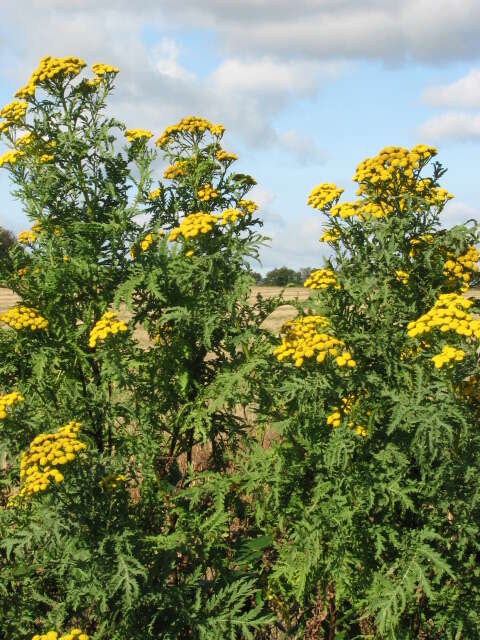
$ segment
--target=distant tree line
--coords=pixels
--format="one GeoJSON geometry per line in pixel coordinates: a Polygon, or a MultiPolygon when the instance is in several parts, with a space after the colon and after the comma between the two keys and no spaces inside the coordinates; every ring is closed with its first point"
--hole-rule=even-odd
{"type": "Polygon", "coordinates": [[[311,267],[302,268],[297,271],[283,265],[282,267],[276,268],[270,271],[264,276],[257,272],[251,272],[257,285],[272,286],[281,286],[294,285],[301,286],[312,271],[311,267]]]}

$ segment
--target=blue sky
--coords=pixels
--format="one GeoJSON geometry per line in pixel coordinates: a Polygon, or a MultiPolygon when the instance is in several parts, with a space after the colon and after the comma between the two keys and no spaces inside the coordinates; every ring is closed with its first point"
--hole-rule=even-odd
{"type": "MultiPolygon", "coordinates": [[[[2,3],[0,101],[10,102],[16,89],[23,85],[43,55],[82,57],[89,65],[101,61],[120,67],[108,112],[132,127],[148,128],[159,136],[165,127],[192,113],[226,126],[222,147],[239,155],[232,169],[253,175],[258,184],[246,196],[259,204],[259,215],[264,221],[263,233],[271,237],[271,248],[262,250],[263,271],[285,264],[295,268],[321,265],[325,249],[318,242],[324,216],[305,204],[311,189],[321,182],[332,182],[345,189],[341,201],[356,199],[357,185],[351,180],[358,163],[392,144],[409,148],[419,143],[433,144],[439,153],[435,159],[448,169],[440,184],[456,196],[447,204],[442,218],[447,228],[471,217],[480,221],[480,190],[477,169],[480,146],[480,3],[476,0],[406,0],[401,4],[378,0],[235,0],[147,0],[138,2],[93,0],[25,0],[21,3],[8,0],[2,3]]],[[[0,224],[17,232],[30,226],[19,203],[11,197],[8,170],[0,170],[0,224]]],[[[159,162],[156,169],[159,179],[166,163],[159,162]]],[[[428,166],[422,175],[432,175],[428,166]]]]}

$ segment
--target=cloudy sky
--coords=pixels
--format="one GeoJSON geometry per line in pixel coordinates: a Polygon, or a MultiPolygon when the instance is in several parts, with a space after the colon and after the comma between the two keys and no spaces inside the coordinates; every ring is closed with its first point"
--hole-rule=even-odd
{"type": "MultiPolygon", "coordinates": [[[[322,246],[318,241],[324,216],[305,204],[311,189],[321,182],[332,182],[345,189],[341,201],[355,200],[358,186],[351,180],[358,163],[389,145],[408,147],[421,143],[437,146],[437,160],[448,170],[440,184],[456,196],[445,207],[443,218],[446,227],[474,218],[480,221],[480,181],[477,168],[480,149],[480,0],[321,0],[67,0],[2,0],[2,19],[0,25],[0,102],[5,105],[26,81],[43,56],[80,56],[88,64],[103,62],[120,67],[108,112],[132,127],[149,128],[156,135],[186,115],[198,115],[227,127],[221,145],[240,159],[231,168],[252,175],[258,183],[246,196],[256,201],[264,222],[263,233],[271,237],[271,248],[262,251],[263,271],[286,264],[294,268],[322,266],[322,246]]],[[[30,226],[19,203],[12,198],[8,172],[0,169],[0,225],[17,232],[30,226]]],[[[422,175],[433,175],[429,164],[422,175]]],[[[157,167],[160,178],[165,162],[157,167]]]]}

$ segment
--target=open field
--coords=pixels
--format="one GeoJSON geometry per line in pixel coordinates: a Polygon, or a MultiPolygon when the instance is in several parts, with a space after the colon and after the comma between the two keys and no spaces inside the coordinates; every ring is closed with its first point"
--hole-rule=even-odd
{"type": "MultiPolygon", "coordinates": [[[[277,334],[280,328],[285,321],[296,316],[296,309],[290,305],[282,305],[265,321],[264,326],[277,334]]],[[[10,289],[0,288],[0,313],[2,313],[17,302],[18,298],[10,289]]],[[[282,289],[281,287],[253,287],[251,293],[249,300],[253,304],[256,300],[258,292],[265,298],[269,298],[279,294],[282,289]]],[[[291,300],[297,299],[304,302],[308,297],[311,290],[301,287],[290,287],[285,290],[284,299],[291,300]]],[[[140,344],[144,344],[148,343],[148,337],[144,329],[138,328],[135,333],[136,337],[140,344]]],[[[120,308],[119,317],[124,320],[128,319],[128,311],[124,308],[120,308]]]]}

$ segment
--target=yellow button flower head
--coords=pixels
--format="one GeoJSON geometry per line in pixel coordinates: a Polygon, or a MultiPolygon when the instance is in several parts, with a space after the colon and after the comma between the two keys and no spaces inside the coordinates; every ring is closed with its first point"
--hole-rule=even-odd
{"type": "Polygon", "coordinates": [[[58,633],[55,631],[50,631],[45,634],[37,635],[39,634],[34,635],[31,640],[89,640],[89,636],[87,634],[83,633],[81,629],[77,628],[72,628],[70,632],[63,635],[59,637],[58,633]]]}
{"type": "Polygon", "coordinates": [[[446,364],[452,360],[457,361],[462,361],[465,356],[465,351],[456,348],[448,345],[445,345],[443,348],[441,353],[436,355],[431,358],[436,368],[439,369],[446,364]]]}
{"type": "Polygon", "coordinates": [[[338,198],[344,190],[337,188],[335,184],[331,183],[323,183],[316,186],[311,192],[307,200],[307,204],[318,210],[322,209],[338,198]]]}
{"type": "Polygon", "coordinates": [[[179,134],[189,134],[197,138],[202,136],[204,132],[208,130],[212,136],[220,137],[223,135],[225,128],[221,125],[215,125],[208,121],[197,116],[187,116],[174,125],[168,126],[164,131],[160,137],[156,140],[155,144],[159,147],[163,148],[167,146],[178,138],[179,134]]]}
{"type": "Polygon", "coordinates": [[[125,131],[124,135],[130,143],[135,140],[142,139],[148,139],[154,136],[151,131],[143,129],[129,129],[125,131]]]}
{"type": "Polygon", "coordinates": [[[28,328],[33,331],[46,329],[48,326],[48,321],[39,314],[36,310],[23,306],[14,306],[6,312],[0,315],[0,321],[17,330],[28,328]]]}
{"type": "Polygon", "coordinates": [[[7,408],[24,401],[23,397],[18,391],[14,391],[3,395],[0,393],[0,421],[5,419],[7,416],[7,408]]]}
{"type": "Polygon", "coordinates": [[[8,123],[14,124],[18,123],[22,121],[26,113],[28,107],[28,103],[24,101],[13,101],[6,105],[1,109],[0,114],[1,117],[6,119],[8,123]]]}
{"type": "Polygon", "coordinates": [[[189,162],[185,161],[177,161],[172,165],[168,166],[164,171],[163,176],[166,179],[174,180],[175,179],[186,175],[186,168],[189,162]]]}
{"type": "Polygon", "coordinates": [[[14,150],[9,150],[0,156],[0,167],[2,167],[6,164],[13,166],[17,161],[20,157],[24,155],[23,151],[16,149],[12,149],[14,150]]]}
{"type": "Polygon", "coordinates": [[[116,74],[119,72],[119,68],[114,66],[102,63],[96,63],[91,66],[93,72],[98,76],[103,76],[107,74],[116,74]]]}
{"type": "Polygon", "coordinates": [[[198,190],[198,194],[199,200],[204,201],[208,201],[208,200],[216,198],[219,194],[212,188],[210,184],[206,184],[206,185],[198,190]]]}
{"type": "MultiPolygon", "coordinates": [[[[353,409],[358,406],[360,398],[354,394],[350,394],[346,397],[342,398],[340,407],[334,407],[332,413],[327,418],[327,425],[333,427],[334,429],[341,425],[342,416],[347,416],[351,414],[353,409]]],[[[365,429],[362,425],[355,424],[353,420],[349,420],[347,424],[350,429],[354,430],[356,434],[363,437],[367,437],[367,433],[365,429]]],[[[369,410],[366,414],[370,414],[369,410]]]]}
{"type": "Polygon", "coordinates": [[[17,139],[15,144],[16,146],[25,147],[33,143],[34,141],[34,137],[32,132],[28,132],[24,134],[24,135],[17,139]]]}
{"type": "Polygon", "coordinates": [[[153,200],[161,195],[162,191],[163,190],[159,187],[148,194],[147,197],[148,200],[153,200]]]}
{"type": "Polygon", "coordinates": [[[220,225],[226,226],[229,223],[234,224],[238,218],[245,218],[245,212],[238,209],[232,208],[228,208],[230,209],[223,210],[220,215],[220,225]]]}
{"type": "Polygon", "coordinates": [[[324,332],[318,332],[318,330],[329,326],[328,319],[322,316],[311,316],[307,315],[285,323],[280,332],[282,339],[282,344],[273,351],[279,363],[286,359],[291,359],[297,367],[301,367],[305,359],[316,357],[317,363],[322,363],[328,355],[335,357],[338,367],[346,366],[355,367],[356,363],[348,351],[338,352],[345,347],[345,343],[324,332]]]}
{"type": "Polygon", "coordinates": [[[199,234],[206,234],[212,231],[215,225],[218,221],[218,216],[207,213],[198,212],[190,214],[183,219],[179,226],[174,228],[170,233],[168,240],[171,241],[175,241],[180,236],[187,240],[195,237],[199,234]]]}
{"type": "Polygon", "coordinates": [[[258,206],[254,201],[241,199],[242,200],[239,200],[237,205],[240,209],[244,209],[247,213],[252,214],[256,210],[258,210],[258,206]]]}
{"type": "Polygon", "coordinates": [[[119,321],[115,312],[108,311],[103,314],[101,319],[96,323],[90,333],[89,340],[89,346],[94,349],[98,341],[103,341],[110,335],[115,335],[118,333],[127,331],[128,327],[123,321],[119,321]]]}
{"type": "Polygon", "coordinates": [[[63,481],[65,476],[56,468],[74,460],[78,452],[86,449],[86,445],[77,439],[77,433],[81,426],[79,422],[71,421],[54,433],[41,433],[33,439],[27,451],[22,454],[20,462],[20,478],[22,485],[19,495],[27,498],[36,493],[44,491],[50,487],[63,481]]]}
{"type": "Polygon", "coordinates": [[[304,287],[315,289],[326,289],[332,285],[335,289],[340,289],[340,286],[337,281],[335,272],[329,269],[317,269],[319,270],[312,271],[308,278],[304,281],[304,287]]]}
{"type": "Polygon", "coordinates": [[[223,162],[229,162],[237,160],[238,158],[235,154],[226,152],[225,150],[221,149],[217,151],[215,156],[218,161],[223,162]]]}
{"type": "Polygon", "coordinates": [[[451,293],[449,294],[441,294],[431,309],[416,320],[411,322],[407,326],[407,335],[412,338],[429,332],[437,329],[441,332],[453,331],[459,335],[467,337],[475,336],[476,339],[480,338],[480,319],[474,319],[472,315],[466,311],[473,303],[457,293],[451,293]]]}
{"type": "Polygon", "coordinates": [[[36,233],[32,230],[25,230],[20,232],[19,233],[17,239],[20,244],[31,245],[34,243],[37,237],[36,233]]]}
{"type": "Polygon", "coordinates": [[[402,270],[396,270],[395,273],[395,277],[399,282],[403,284],[407,284],[409,280],[409,274],[406,272],[402,270]]]}
{"type": "Polygon", "coordinates": [[[419,251],[423,245],[428,244],[433,244],[433,236],[430,234],[420,235],[418,238],[411,238],[410,243],[411,250],[410,248],[409,256],[413,258],[418,255],[419,251]]]}
{"type": "Polygon", "coordinates": [[[28,98],[34,96],[36,87],[57,79],[62,79],[65,77],[76,77],[86,65],[84,61],[74,56],[59,58],[48,56],[44,56],[41,60],[39,65],[31,75],[26,85],[17,91],[14,95],[20,98],[28,98]]]}
{"type": "Polygon", "coordinates": [[[336,243],[340,237],[340,233],[338,229],[331,229],[327,230],[320,236],[319,241],[322,242],[329,243],[327,242],[336,243]]]}
{"type": "Polygon", "coordinates": [[[464,292],[464,291],[468,290],[472,272],[478,272],[478,262],[480,257],[477,249],[475,246],[471,246],[463,255],[456,257],[453,253],[449,252],[447,261],[443,264],[443,274],[448,277],[451,283],[454,284],[459,280],[462,282],[460,290],[464,292]]]}

